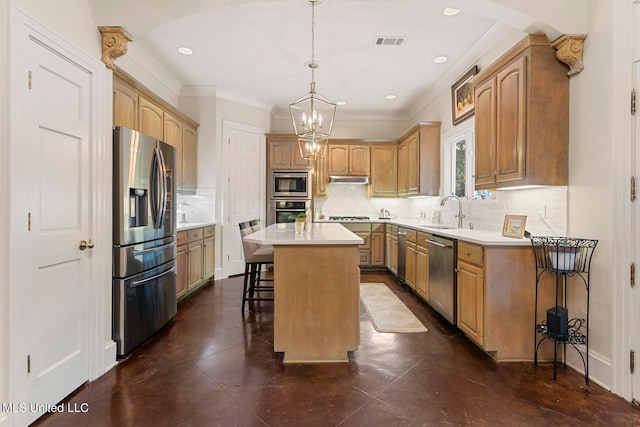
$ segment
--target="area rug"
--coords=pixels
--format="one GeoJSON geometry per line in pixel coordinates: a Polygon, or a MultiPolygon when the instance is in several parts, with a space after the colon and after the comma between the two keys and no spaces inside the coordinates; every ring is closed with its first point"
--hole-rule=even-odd
{"type": "Polygon", "coordinates": [[[403,333],[418,332],[426,332],[427,328],[415,316],[385,284],[381,283],[360,283],[360,298],[367,312],[376,331],[381,332],[403,333]]]}

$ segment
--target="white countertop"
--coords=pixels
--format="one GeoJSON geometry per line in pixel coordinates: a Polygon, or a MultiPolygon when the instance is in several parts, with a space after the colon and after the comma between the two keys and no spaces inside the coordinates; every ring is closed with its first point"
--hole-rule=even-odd
{"type": "Polygon", "coordinates": [[[255,243],[265,245],[359,245],[364,243],[363,239],[359,237],[338,223],[335,222],[331,223],[311,223],[309,230],[302,233],[295,233],[294,227],[294,223],[281,223],[271,225],[245,237],[244,240],[250,243],[255,243]]]}
{"type": "MultiPolygon", "coordinates": [[[[454,228],[434,228],[427,224],[421,225],[417,219],[372,219],[368,221],[346,221],[342,223],[383,223],[395,225],[434,234],[459,240],[486,246],[531,246],[530,239],[526,238],[520,239],[501,236],[501,232],[496,232],[463,228],[464,229],[454,228]]],[[[336,221],[318,222],[321,223],[336,223],[336,221]]],[[[437,227],[442,225],[438,223],[437,227]]]]}
{"type": "Polygon", "coordinates": [[[205,227],[208,226],[215,225],[215,222],[187,222],[183,223],[177,222],[176,227],[177,231],[187,230],[195,228],[205,227]]]}

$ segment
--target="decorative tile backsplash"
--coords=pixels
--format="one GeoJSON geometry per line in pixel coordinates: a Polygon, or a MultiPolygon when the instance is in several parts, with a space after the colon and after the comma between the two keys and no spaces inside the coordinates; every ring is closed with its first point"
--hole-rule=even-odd
{"type": "MultiPolygon", "coordinates": [[[[464,219],[463,224],[466,229],[472,222],[474,229],[501,232],[505,214],[527,215],[526,229],[533,234],[565,236],[567,229],[567,187],[545,187],[524,190],[493,191],[491,197],[486,199],[462,200],[464,219]]],[[[440,211],[440,223],[456,226],[457,222],[458,203],[454,200],[448,200],[444,206],[440,206],[441,197],[405,198],[367,198],[367,185],[337,184],[329,184],[329,197],[325,199],[320,198],[314,199],[314,209],[328,216],[342,216],[346,215],[367,216],[373,219],[377,219],[381,208],[387,209],[395,219],[420,219],[422,214],[429,222],[434,217],[434,211],[440,211]]]]}

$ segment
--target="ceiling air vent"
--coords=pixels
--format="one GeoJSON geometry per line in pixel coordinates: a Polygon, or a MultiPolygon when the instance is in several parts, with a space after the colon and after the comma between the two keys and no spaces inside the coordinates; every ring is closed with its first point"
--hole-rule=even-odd
{"type": "Polygon", "coordinates": [[[398,36],[378,36],[380,37],[376,37],[375,44],[378,45],[393,45],[397,46],[401,45],[404,41],[406,37],[398,36]]]}

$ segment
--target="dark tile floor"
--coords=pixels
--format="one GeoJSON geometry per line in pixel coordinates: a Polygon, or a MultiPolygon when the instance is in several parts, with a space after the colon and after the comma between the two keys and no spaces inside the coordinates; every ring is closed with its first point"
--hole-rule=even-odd
{"type": "Polygon", "coordinates": [[[557,384],[552,382],[551,365],[534,368],[531,363],[505,363],[497,364],[388,274],[362,272],[362,282],[385,282],[428,327],[429,332],[412,334],[377,333],[365,313],[361,317],[361,345],[348,364],[282,365],[279,354],[273,352],[273,307],[271,302],[256,303],[254,311],[241,314],[241,277],[215,281],[180,303],[176,319],[116,367],[95,381],[85,385],[67,399],[67,403],[88,404],[88,413],[61,413],[44,416],[35,424],[39,426],[377,426],[612,426],[640,425],[640,409],[594,384],[586,386],[582,375],[570,369],[559,369],[557,384]]]}

